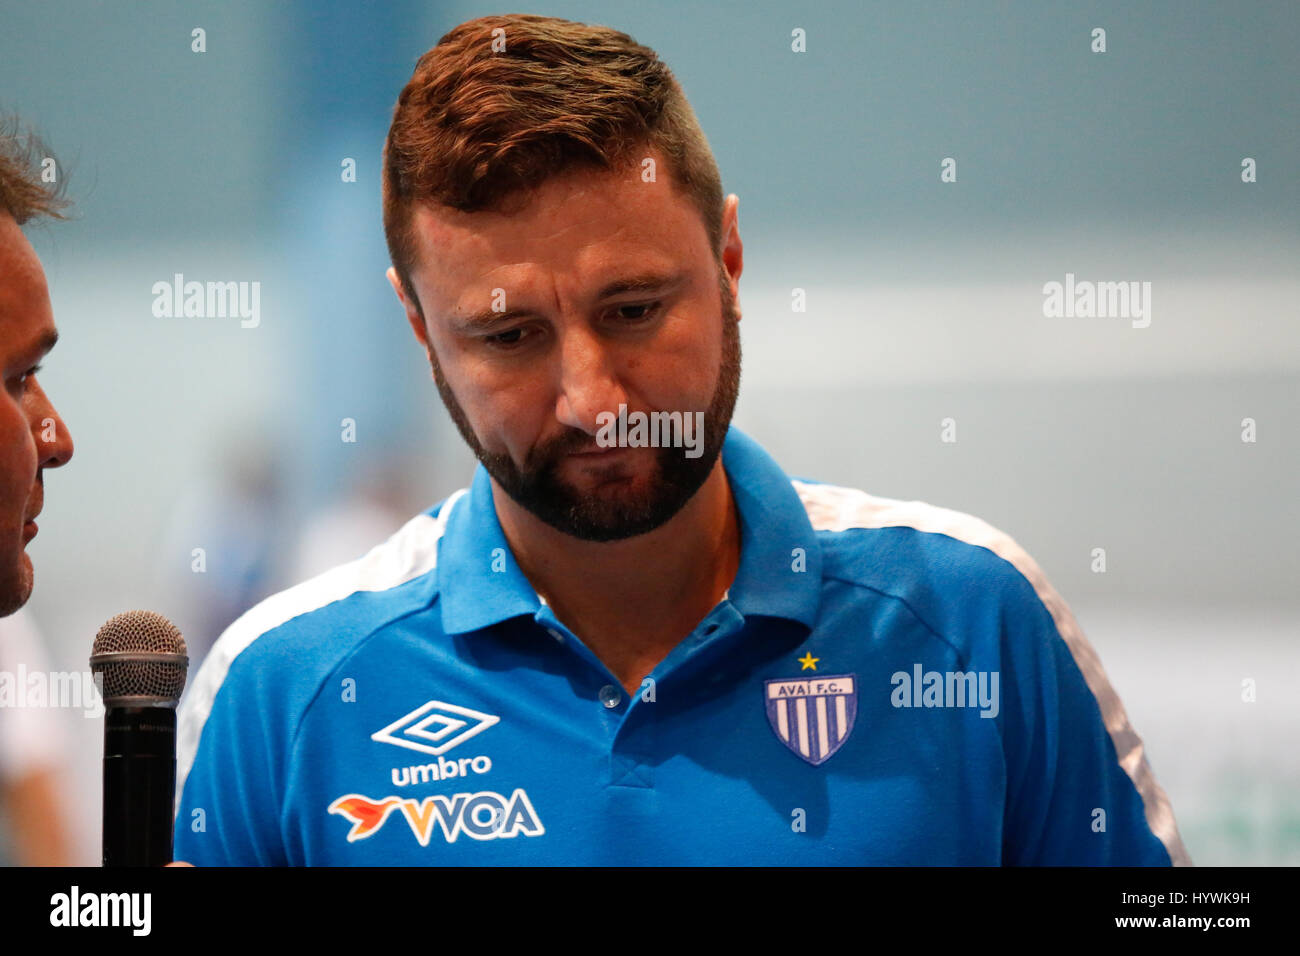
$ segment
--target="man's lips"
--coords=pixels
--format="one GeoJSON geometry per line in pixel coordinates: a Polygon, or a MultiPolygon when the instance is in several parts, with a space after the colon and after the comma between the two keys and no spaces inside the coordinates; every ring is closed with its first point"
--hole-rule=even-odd
{"type": "Polygon", "coordinates": [[[35,520],[43,510],[43,494],[41,494],[30,514],[26,517],[24,527],[24,533],[34,535],[38,529],[35,520]]]}
{"type": "Polygon", "coordinates": [[[572,453],[569,456],[581,459],[597,460],[616,456],[631,449],[620,447],[610,447],[572,453]]]}

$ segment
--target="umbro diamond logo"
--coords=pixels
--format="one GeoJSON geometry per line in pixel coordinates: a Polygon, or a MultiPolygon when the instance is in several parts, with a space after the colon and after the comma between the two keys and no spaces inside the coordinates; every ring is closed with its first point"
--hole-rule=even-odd
{"type": "Polygon", "coordinates": [[[370,736],[374,741],[391,744],[432,755],[441,755],[499,722],[499,717],[437,700],[431,700],[370,736]]]}

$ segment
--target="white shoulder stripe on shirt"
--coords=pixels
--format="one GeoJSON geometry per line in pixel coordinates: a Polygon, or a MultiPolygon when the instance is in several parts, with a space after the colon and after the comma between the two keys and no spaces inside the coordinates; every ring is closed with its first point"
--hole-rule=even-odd
{"type": "Polygon", "coordinates": [[[1146,820],[1153,833],[1162,841],[1175,867],[1192,865],[1177,829],[1170,802],[1157,782],[1144,754],[1143,743],[1131,725],[1119,697],[1110,684],[1097,653],[1086,638],[1070,610],[1032,557],[1007,534],[971,515],[917,501],[906,501],[877,497],[856,489],[791,480],[804,505],[814,530],[841,531],[853,528],[909,527],[919,531],[942,534],[987,549],[1012,564],[1030,583],[1050,614],[1096,700],[1121,765],[1142,797],[1146,820]]]}
{"type": "Polygon", "coordinates": [[[356,560],[337,567],[272,596],[251,608],[225,630],[208,654],[193,681],[178,720],[175,808],[179,807],[183,787],[193,763],[201,734],[216,696],[234,660],[259,637],[294,618],[363,591],[389,590],[424,574],[436,567],[437,548],[453,506],[469,491],[462,488],[448,497],[436,517],[418,514],[384,542],[356,560]]]}

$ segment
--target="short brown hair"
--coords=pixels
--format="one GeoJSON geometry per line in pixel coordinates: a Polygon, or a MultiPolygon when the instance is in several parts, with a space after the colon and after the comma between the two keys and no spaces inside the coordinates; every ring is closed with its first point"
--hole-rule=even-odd
{"type": "Polygon", "coordinates": [[[383,155],[383,219],[391,260],[408,296],[420,307],[408,277],[414,258],[410,226],[414,205],[428,202],[467,212],[499,209],[508,197],[535,189],[551,177],[577,169],[614,170],[637,161],[639,152],[653,146],[665,156],[674,183],[700,212],[716,259],[720,257],[723,198],[719,172],[704,134],[678,82],[653,50],[610,28],[531,14],[485,16],[457,25],[420,58],[395,107],[383,155]],[[493,53],[494,29],[504,29],[505,50],[493,53]]]}
{"type": "Polygon", "coordinates": [[[11,215],[20,226],[39,216],[47,216],[58,219],[64,218],[61,212],[68,204],[62,196],[63,183],[51,184],[42,181],[37,171],[40,160],[48,157],[48,150],[39,138],[23,128],[18,119],[12,116],[0,119],[0,213],[11,215]]]}

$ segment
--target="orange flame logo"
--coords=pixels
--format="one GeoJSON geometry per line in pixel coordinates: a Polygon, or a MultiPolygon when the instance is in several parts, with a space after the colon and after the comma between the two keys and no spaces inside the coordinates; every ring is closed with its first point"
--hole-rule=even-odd
{"type": "Polygon", "coordinates": [[[348,794],[337,799],[327,808],[330,814],[338,814],[351,821],[353,825],[347,836],[350,843],[371,836],[381,828],[390,813],[402,803],[398,797],[389,797],[379,802],[358,794],[348,794]]]}

